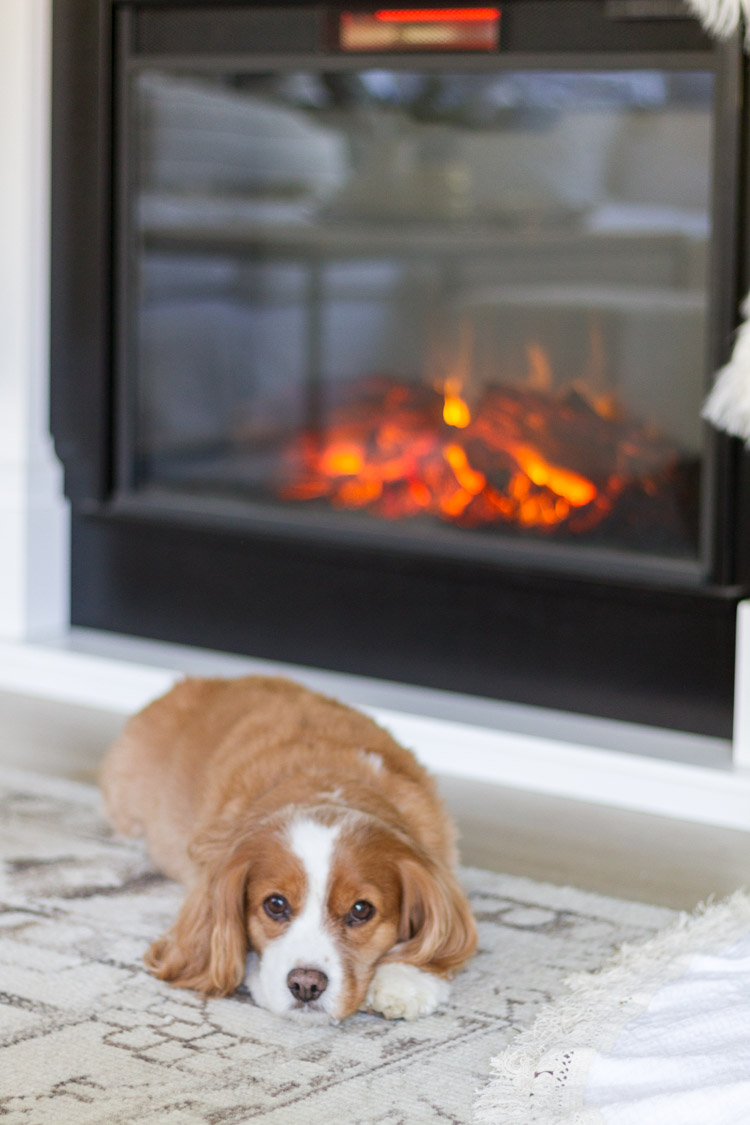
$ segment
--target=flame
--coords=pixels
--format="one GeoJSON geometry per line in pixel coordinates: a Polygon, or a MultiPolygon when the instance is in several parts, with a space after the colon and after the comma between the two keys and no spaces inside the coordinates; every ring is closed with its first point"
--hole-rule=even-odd
{"type": "Polygon", "coordinates": [[[443,419],[447,425],[462,429],[469,425],[471,421],[471,414],[467,403],[460,396],[458,392],[452,393],[450,387],[447,386],[444,399],[443,408],[443,419]]]}
{"type": "Polygon", "coordinates": [[[654,470],[671,463],[675,452],[652,431],[627,420],[612,395],[588,392],[581,382],[555,390],[551,363],[540,345],[528,345],[528,374],[525,388],[491,387],[474,393],[472,410],[463,396],[464,377],[454,376],[431,388],[400,383],[385,377],[366,379],[348,389],[348,399],[332,411],[329,424],[320,431],[305,431],[290,443],[284,454],[284,479],[276,491],[284,500],[324,501],[336,508],[365,510],[384,519],[404,519],[427,515],[471,528],[500,523],[546,534],[562,528],[573,534],[586,533],[611,514],[621,494],[635,483],[646,494],[658,488],[654,470]]]}
{"type": "Polygon", "coordinates": [[[353,444],[341,444],[329,448],[325,451],[321,459],[321,471],[325,474],[331,476],[341,476],[356,475],[362,472],[365,463],[362,448],[353,444]]]}
{"type": "Polygon", "coordinates": [[[530,388],[541,391],[550,391],[553,385],[552,368],[546,352],[540,345],[532,342],[526,345],[527,365],[527,384],[530,388]]]}

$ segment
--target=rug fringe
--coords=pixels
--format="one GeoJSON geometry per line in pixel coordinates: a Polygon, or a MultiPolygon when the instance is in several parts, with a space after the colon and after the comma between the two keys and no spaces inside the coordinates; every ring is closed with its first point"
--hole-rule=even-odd
{"type": "Polygon", "coordinates": [[[602,1120],[596,1108],[581,1108],[581,1097],[594,1049],[613,1042],[624,1025],[645,1008],[659,987],[683,973],[692,955],[730,945],[750,929],[750,896],[742,889],[723,902],[715,903],[710,899],[640,946],[624,945],[608,965],[596,973],[577,973],[565,982],[571,993],[541,1011],[530,1028],[519,1034],[514,1043],[491,1062],[493,1077],[474,1105],[474,1125],[595,1125],[602,1120]]]}

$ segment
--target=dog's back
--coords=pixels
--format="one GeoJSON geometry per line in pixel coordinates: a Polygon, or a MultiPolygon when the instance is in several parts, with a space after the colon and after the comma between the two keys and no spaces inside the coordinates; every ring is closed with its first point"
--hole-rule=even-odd
{"type": "Polygon", "coordinates": [[[450,863],[453,856],[453,830],[426,772],[409,753],[371,719],[360,712],[280,678],[254,676],[237,679],[186,679],[130,719],[105,759],[100,776],[108,815],[117,830],[130,835],[146,835],[153,860],[169,875],[189,884],[193,870],[187,847],[197,830],[234,809],[246,817],[268,791],[282,788],[290,801],[304,801],[314,789],[347,785],[382,789],[429,852],[450,863]]]}

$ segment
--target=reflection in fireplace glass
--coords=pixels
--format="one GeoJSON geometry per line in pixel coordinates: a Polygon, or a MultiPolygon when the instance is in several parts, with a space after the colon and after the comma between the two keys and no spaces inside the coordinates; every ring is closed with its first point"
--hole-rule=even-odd
{"type": "Polygon", "coordinates": [[[204,75],[148,68],[133,77],[134,175],[130,193],[129,369],[135,376],[135,460],[132,483],[138,490],[240,499],[313,520],[325,513],[356,527],[376,522],[424,534],[566,542],[689,560],[697,555],[707,303],[712,75],[696,71],[448,73],[406,69],[204,75]]]}

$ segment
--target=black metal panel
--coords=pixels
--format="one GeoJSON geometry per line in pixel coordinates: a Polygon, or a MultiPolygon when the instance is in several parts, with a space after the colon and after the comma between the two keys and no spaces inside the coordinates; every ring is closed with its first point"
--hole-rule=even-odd
{"type": "MultiPolygon", "coordinates": [[[[185,0],[157,6],[136,1],[131,6],[136,13],[135,50],[144,55],[240,54],[244,52],[309,52],[338,42],[334,33],[339,10],[374,9],[377,4],[357,2],[322,6],[288,3],[280,9],[267,3],[233,4],[210,3],[198,6],[185,0]],[[324,44],[322,16],[326,13],[329,33],[324,44]]],[[[603,52],[710,51],[713,43],[681,4],[615,2],[604,4],[599,0],[509,0],[501,5],[500,54],[507,52],[603,52]]]]}
{"type": "Polygon", "coordinates": [[[90,0],[67,0],[53,5],[53,57],[51,241],[51,424],[57,453],[64,465],[66,494],[76,501],[103,499],[108,490],[110,455],[110,398],[112,379],[110,356],[110,201],[108,195],[110,170],[109,69],[111,27],[109,5],[98,6],[90,0]]]}
{"type": "Polygon", "coordinates": [[[201,7],[192,9],[178,8],[155,9],[146,8],[136,14],[134,41],[135,53],[147,56],[166,53],[183,55],[255,52],[312,52],[321,45],[322,29],[319,9],[306,7],[298,10],[283,8],[221,5],[209,8],[201,7]]]}
{"type": "Polygon", "coordinates": [[[712,44],[695,19],[686,18],[632,19],[628,13],[634,11],[631,5],[601,3],[596,0],[522,0],[502,5],[501,50],[564,53],[626,51],[634,52],[711,50],[712,44]],[[549,17],[554,7],[554,19],[549,17]]]}
{"type": "Polygon", "coordinates": [[[73,619],[76,624],[489,697],[728,737],[731,733],[735,600],[716,591],[670,593],[561,579],[498,573],[491,569],[426,560],[380,557],[376,566],[369,552],[296,546],[273,539],[124,520],[79,517],[74,520],[73,619]]]}

